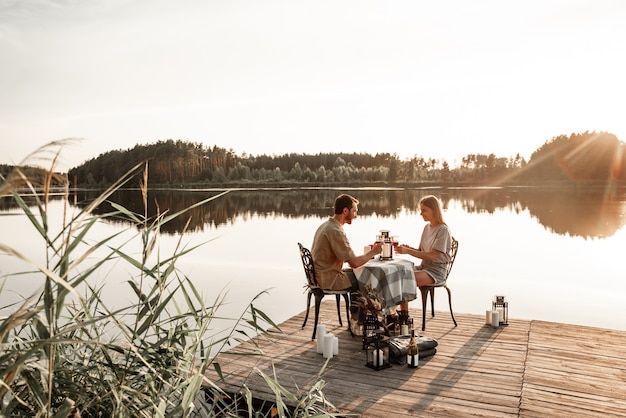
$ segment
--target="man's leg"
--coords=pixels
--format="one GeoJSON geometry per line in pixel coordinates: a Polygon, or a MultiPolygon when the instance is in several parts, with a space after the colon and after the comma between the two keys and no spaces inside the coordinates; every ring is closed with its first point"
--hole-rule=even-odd
{"type": "Polygon", "coordinates": [[[359,311],[359,307],[356,303],[359,295],[359,284],[355,274],[353,270],[349,268],[343,269],[343,270],[349,278],[351,283],[351,287],[349,288],[350,294],[350,311],[351,315],[358,315],[359,311]]]}

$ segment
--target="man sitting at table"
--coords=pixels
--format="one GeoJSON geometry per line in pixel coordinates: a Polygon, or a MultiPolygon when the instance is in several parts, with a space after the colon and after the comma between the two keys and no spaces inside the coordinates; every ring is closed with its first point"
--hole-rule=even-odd
{"type": "Polygon", "coordinates": [[[358,210],[358,200],[349,194],[341,194],[334,200],[334,215],[320,225],[315,234],[311,250],[318,284],[322,289],[337,290],[349,289],[351,293],[359,291],[358,281],[352,269],[363,265],[382,250],[382,244],[375,244],[367,253],[357,256],[351,248],[349,241],[343,229],[343,224],[351,224],[352,220],[356,218],[358,210]],[[349,264],[350,268],[342,268],[345,262],[349,264]]]}

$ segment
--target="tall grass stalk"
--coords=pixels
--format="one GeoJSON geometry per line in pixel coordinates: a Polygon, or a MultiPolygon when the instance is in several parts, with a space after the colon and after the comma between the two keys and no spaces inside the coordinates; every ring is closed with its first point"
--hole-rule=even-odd
{"type": "Polygon", "coordinates": [[[221,319],[217,313],[226,296],[220,294],[208,305],[191,281],[176,268],[177,261],[196,247],[185,248],[181,238],[173,254],[161,256],[158,244],[159,231],[163,225],[198,205],[208,204],[222,195],[218,194],[177,213],[159,212],[149,219],[147,163],[135,166],[82,209],[71,205],[68,179],[54,171],[60,150],[70,141],[55,141],[28,157],[51,162],[42,179],[32,180],[18,167],[0,183],[0,196],[11,196],[37,232],[40,248],[44,252],[43,263],[33,260],[7,243],[0,241],[0,253],[26,262],[33,270],[11,274],[3,280],[39,280],[42,290],[24,299],[21,304],[0,307],[11,314],[0,319],[0,417],[170,417],[255,416],[329,416],[325,409],[329,404],[321,392],[322,381],[303,393],[293,394],[285,391],[275,378],[260,373],[276,395],[276,402],[253,402],[254,395],[245,387],[241,394],[226,394],[204,376],[208,368],[213,366],[224,380],[216,355],[233,345],[260,335],[269,327],[279,328],[253,304],[263,292],[253,299],[238,318],[231,318],[232,327],[226,330],[211,328],[212,320],[221,319]],[[123,308],[111,309],[102,295],[103,287],[98,287],[89,279],[122,260],[136,272],[126,281],[133,298],[123,308]],[[111,211],[99,215],[94,211],[116,191],[138,178],[144,205],[144,214],[134,213],[113,202],[111,211]],[[124,218],[129,226],[127,230],[93,240],[95,226],[109,218],[124,218]],[[49,218],[50,191],[62,189],[65,196],[61,221],[49,218]],[[137,239],[141,240],[141,254],[126,251],[127,244],[137,239]],[[22,197],[23,192],[35,197],[35,204],[29,206],[22,197]]]}

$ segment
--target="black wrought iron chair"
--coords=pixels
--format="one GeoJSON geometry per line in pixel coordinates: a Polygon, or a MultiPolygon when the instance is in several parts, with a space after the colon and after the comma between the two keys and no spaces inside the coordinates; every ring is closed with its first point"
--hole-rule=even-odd
{"type": "Polygon", "coordinates": [[[313,259],[310,250],[298,243],[301,258],[307,280],[307,307],[302,329],[304,329],[308,319],[310,307],[311,296],[315,296],[315,311],[314,324],[312,336],[312,340],[315,340],[316,336],[320,306],[323,297],[327,295],[335,295],[336,299],[339,324],[343,326],[340,311],[340,300],[342,295],[344,299],[346,307],[346,315],[348,323],[348,329],[353,337],[353,333],[350,327],[349,295],[350,295],[349,289],[339,290],[333,290],[323,289],[319,287],[317,282],[316,277],[313,259]]]}
{"type": "Polygon", "coordinates": [[[447,266],[445,279],[442,283],[420,286],[422,305],[422,331],[425,331],[426,313],[426,308],[428,296],[430,293],[431,305],[431,313],[433,317],[435,316],[434,303],[434,292],[435,288],[442,287],[447,290],[449,303],[450,313],[455,326],[456,328],[457,323],[454,317],[451,302],[451,290],[447,285],[447,281],[458,251],[458,241],[452,236],[452,244],[449,253],[450,257],[450,261],[447,266]]]}

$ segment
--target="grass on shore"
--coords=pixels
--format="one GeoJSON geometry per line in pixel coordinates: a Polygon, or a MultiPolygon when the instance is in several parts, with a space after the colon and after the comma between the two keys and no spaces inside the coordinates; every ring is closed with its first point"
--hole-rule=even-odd
{"type": "Polygon", "coordinates": [[[0,308],[11,313],[0,319],[0,415],[20,417],[144,417],[279,416],[291,417],[332,416],[323,395],[321,381],[308,391],[296,394],[286,392],[273,376],[263,376],[276,395],[274,404],[261,403],[246,389],[240,394],[226,394],[204,375],[209,366],[220,372],[219,353],[240,342],[261,334],[269,327],[279,327],[254,305],[257,295],[238,318],[232,318],[232,327],[225,331],[212,329],[212,320],[218,318],[224,295],[216,295],[212,303],[207,304],[188,277],[177,268],[177,261],[197,247],[187,248],[181,239],[173,254],[161,255],[157,239],[163,225],[196,206],[209,204],[227,192],[206,199],[176,213],[163,212],[149,218],[147,214],[147,164],[138,164],[83,208],[71,206],[67,179],[55,172],[55,164],[66,141],[56,141],[45,146],[29,157],[43,158],[51,164],[43,179],[31,179],[17,168],[0,182],[0,196],[11,196],[37,232],[38,242],[31,244],[44,252],[40,263],[17,250],[9,242],[0,242],[0,254],[20,259],[30,267],[27,271],[10,273],[2,277],[0,289],[10,280],[38,280],[42,290],[23,298],[21,303],[0,308]],[[112,309],[102,297],[103,288],[91,285],[90,278],[117,263],[125,263],[135,272],[126,282],[134,299],[122,308],[112,309]],[[144,204],[144,213],[135,213],[113,202],[111,212],[96,215],[94,210],[114,192],[137,179],[144,204]],[[125,218],[133,238],[117,244],[122,233],[94,240],[90,231],[106,218],[125,218]],[[48,209],[50,190],[60,187],[66,192],[62,219],[51,219],[48,209]],[[35,197],[34,204],[27,204],[18,191],[26,189],[35,197]],[[133,240],[141,240],[140,253],[128,251],[133,240]]]}

